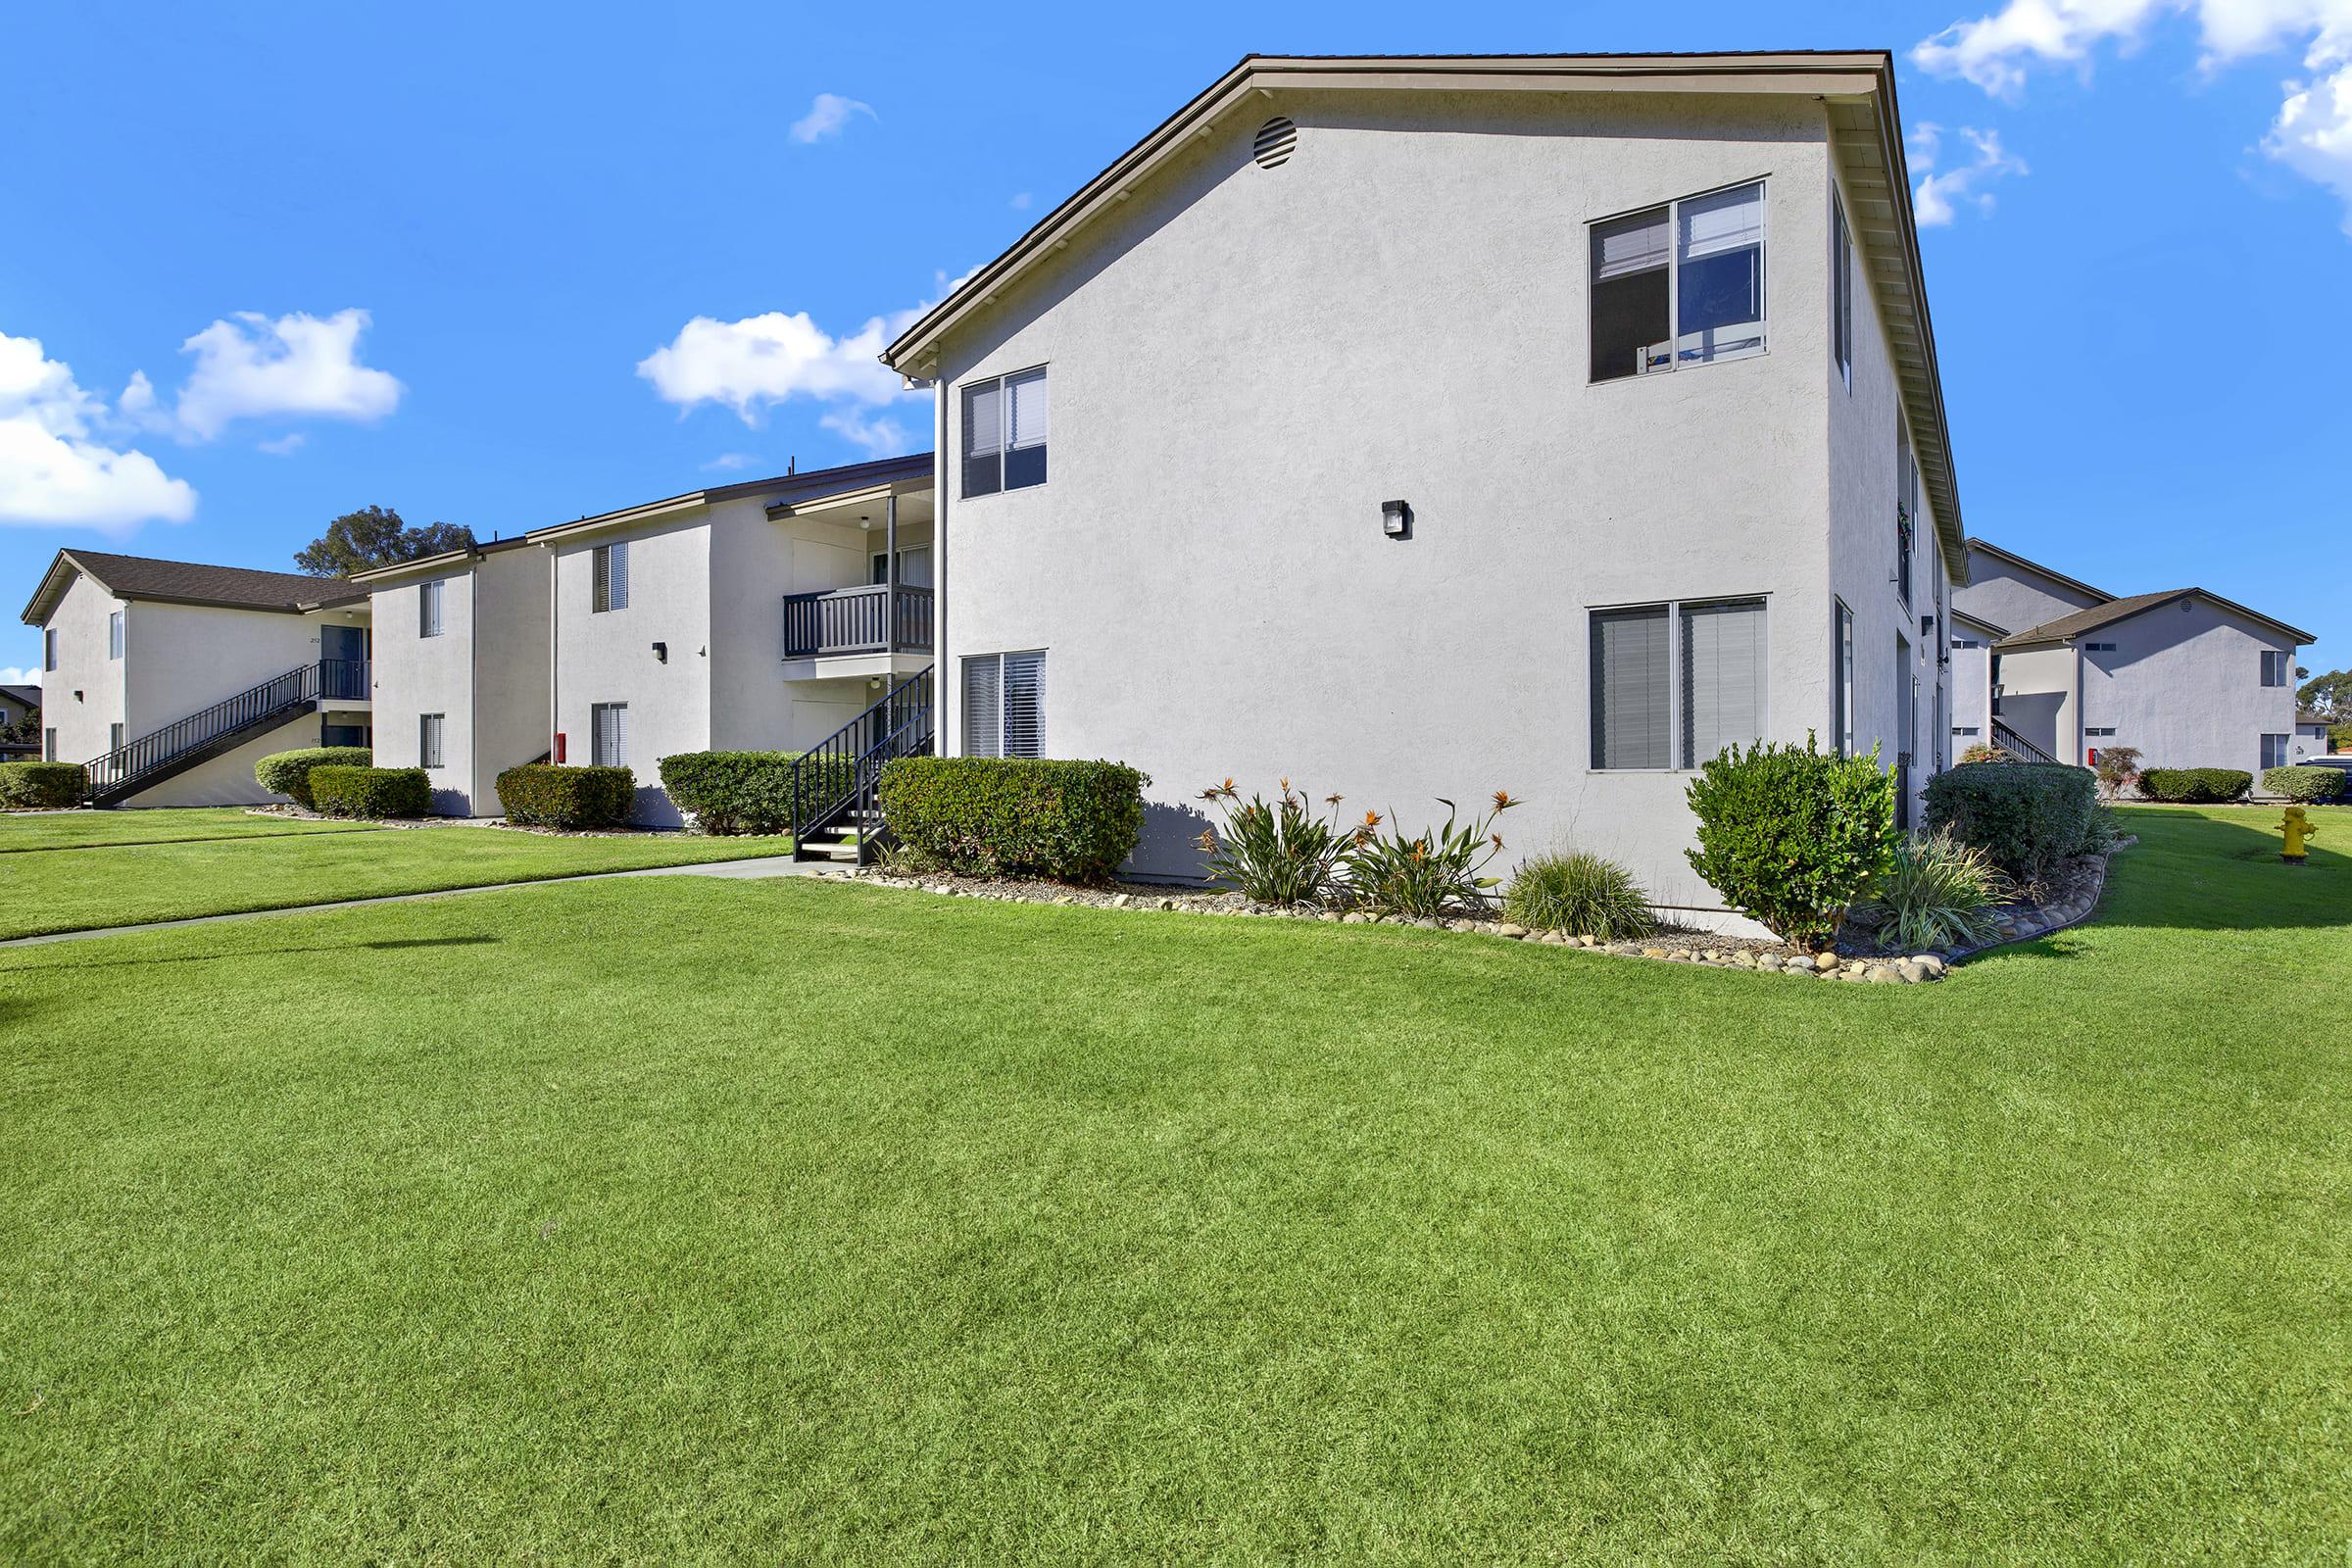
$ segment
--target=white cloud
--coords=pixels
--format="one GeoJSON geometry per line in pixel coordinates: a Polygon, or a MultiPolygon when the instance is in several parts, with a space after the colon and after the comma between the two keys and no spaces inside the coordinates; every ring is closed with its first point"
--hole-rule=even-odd
{"type": "MultiPolygon", "coordinates": [[[[661,398],[686,413],[706,403],[730,407],[747,426],[758,427],[767,408],[799,397],[829,406],[819,423],[871,452],[907,451],[907,431],[897,421],[876,416],[878,411],[929,393],[906,390],[899,373],[883,367],[877,358],[887,345],[932,306],[928,302],[866,320],[857,331],[836,338],[817,325],[808,314],[772,312],[728,322],[698,315],[635,368],[661,398]]],[[[941,297],[963,281],[940,275],[938,284],[941,297]]]]}
{"type": "Polygon", "coordinates": [[[724,453],[701,466],[705,471],[741,471],[757,461],[754,455],[737,452],[724,453]]]}
{"type": "Polygon", "coordinates": [[[2175,15],[2193,16],[2199,27],[2204,69],[2211,73],[2255,55],[2301,43],[2305,76],[2283,83],[2281,106],[2262,145],[2271,157],[2340,195],[2347,204],[2346,230],[2352,233],[2352,0],[2010,0],[1998,11],[1951,25],[1913,48],[1911,59],[1925,71],[1967,79],[1995,96],[2012,100],[2021,95],[2032,68],[2067,64],[2086,73],[2096,48],[2110,41],[2127,52],[2138,45],[2153,23],[2175,15]]]}
{"type": "Polygon", "coordinates": [[[1032,193],[1024,191],[1017,193],[1010,198],[1009,204],[1012,210],[1025,212],[1031,208],[1034,199],[1032,193]]]}
{"type": "Polygon", "coordinates": [[[268,455],[286,456],[292,454],[306,444],[308,438],[305,432],[293,432],[284,436],[257,443],[257,450],[268,455]]]}
{"type": "Polygon", "coordinates": [[[0,335],[0,524],[46,526],[81,525],[121,534],[150,520],[185,521],[195,511],[197,492],[183,480],[169,477],[149,456],[108,445],[108,415],[103,402],[79,387],[66,363],[47,359],[39,340],[0,335]]]}
{"type": "Polygon", "coordinates": [[[35,668],[0,666],[0,685],[38,686],[42,684],[41,671],[35,668]]]}
{"type": "Polygon", "coordinates": [[[184,342],[181,350],[196,362],[172,408],[167,411],[144,372],[135,372],[119,405],[126,417],[185,440],[210,441],[236,419],[304,416],[373,422],[393,413],[405,389],[390,373],[358,363],[358,338],[371,321],[368,311],[348,308],[322,319],[301,312],[273,318],[259,313],[237,313],[233,319],[219,319],[184,342]]]}
{"type": "Polygon", "coordinates": [[[1923,227],[1946,225],[1954,221],[1963,205],[1987,216],[1994,207],[1994,196],[1980,187],[2003,176],[2030,172],[2025,163],[2003,149],[1997,131],[1968,126],[1956,127],[1956,134],[1970,146],[1970,160],[1956,168],[1935,172],[1943,149],[1945,127],[1932,122],[1922,122],[1908,136],[1908,157],[1913,171],[1923,175],[1914,191],[1915,220],[1923,227]]]}
{"type": "Polygon", "coordinates": [[[868,104],[840,95],[820,92],[814,98],[808,113],[793,123],[787,134],[794,143],[808,144],[838,136],[854,116],[862,114],[868,118],[879,118],[868,104]]]}

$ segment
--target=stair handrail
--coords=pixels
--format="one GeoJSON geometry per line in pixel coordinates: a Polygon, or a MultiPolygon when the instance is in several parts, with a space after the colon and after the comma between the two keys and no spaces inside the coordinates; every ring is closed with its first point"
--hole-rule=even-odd
{"type": "Polygon", "coordinates": [[[115,791],[168,765],[178,757],[280,710],[318,699],[320,662],[312,660],[127,743],[84,763],[87,792],[93,797],[115,791]]]}
{"type": "Polygon", "coordinates": [[[845,810],[873,806],[881,768],[889,761],[928,748],[932,732],[933,667],[928,666],[897,684],[852,720],[803,753],[793,763],[789,790],[795,853],[810,834],[845,810]],[[879,735],[873,735],[871,722],[878,712],[883,718],[879,735]]]}
{"type": "Polygon", "coordinates": [[[1997,748],[2030,761],[2053,764],[2059,760],[2046,751],[2025,738],[1998,718],[1991,720],[1992,739],[1997,748]]]}

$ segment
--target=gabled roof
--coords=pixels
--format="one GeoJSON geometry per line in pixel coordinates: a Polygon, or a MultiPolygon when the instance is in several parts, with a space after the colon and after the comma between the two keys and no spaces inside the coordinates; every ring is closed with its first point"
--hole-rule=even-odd
{"type": "Polygon", "coordinates": [[[391,563],[350,574],[349,581],[374,589],[388,579],[416,571],[445,570],[487,555],[526,546],[531,542],[527,536],[519,535],[513,538],[473,544],[431,556],[391,563]]]}
{"type": "Polygon", "coordinates": [[[60,550],[21,618],[27,624],[43,624],[76,570],[89,577],[115,598],[295,613],[365,597],[365,591],[347,579],[153,559],[82,550],[60,550]]]}
{"type": "Polygon", "coordinates": [[[1961,609],[1955,605],[1950,608],[1951,618],[1956,622],[1964,622],[1973,627],[1990,634],[1996,640],[2007,637],[2008,630],[1984,617],[1961,609]]]}
{"type": "Polygon", "coordinates": [[[1971,536],[1965,541],[1967,551],[1988,555],[2008,564],[2101,601],[2113,601],[2115,596],[1981,538],[1971,536]]]}
{"type": "Polygon", "coordinates": [[[2201,597],[2219,607],[2277,631],[2298,646],[2313,643],[2313,635],[2199,588],[2192,587],[2115,599],[2009,635],[1998,646],[2004,649],[2067,641],[2182,600],[2201,597]]]}
{"type": "Polygon", "coordinates": [[[2305,710],[2298,710],[2295,722],[2300,725],[2309,725],[2328,726],[2333,723],[2328,716],[2305,710]]]}
{"type": "Polygon", "coordinates": [[[801,499],[865,485],[933,474],[933,454],[927,452],[806,471],[685,493],[530,531],[525,537],[532,542],[550,542],[596,530],[623,526],[749,495],[767,495],[778,500],[801,499]]]}
{"type": "Polygon", "coordinates": [[[1853,196],[1851,221],[1892,348],[1902,398],[1947,562],[1956,564],[1965,542],[1936,355],[1918,245],[1890,55],[1884,51],[1791,51],[1695,54],[1245,57],[905,330],[880,356],[884,364],[919,379],[937,376],[939,344],[950,331],[1073,241],[1089,223],[1116,210],[1195,138],[1212,134],[1227,115],[1242,112],[1252,126],[1270,110],[1260,100],[1318,90],[1395,90],[1794,94],[1821,100],[1829,109],[1832,143],[1853,196]]]}
{"type": "Polygon", "coordinates": [[[0,684],[0,695],[23,706],[38,709],[43,705],[42,687],[35,685],[0,684]]]}

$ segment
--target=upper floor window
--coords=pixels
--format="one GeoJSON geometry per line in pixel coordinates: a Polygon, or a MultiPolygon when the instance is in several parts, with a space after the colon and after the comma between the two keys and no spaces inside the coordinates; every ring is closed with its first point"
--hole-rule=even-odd
{"type": "Polygon", "coordinates": [[[1046,483],[1048,468],[1049,399],[1046,368],[1040,368],[968,384],[962,390],[962,445],[963,494],[968,498],[1046,483]]]}
{"type": "Polygon", "coordinates": [[[444,630],[443,613],[444,582],[436,580],[419,584],[419,636],[426,638],[441,636],[444,630]]]}
{"type": "Polygon", "coordinates": [[[2282,687],[2288,684],[2289,655],[2278,650],[2263,650],[2261,654],[2261,684],[2266,687],[2282,687]]]}
{"type": "Polygon", "coordinates": [[[44,671],[54,671],[59,668],[58,658],[58,639],[56,629],[45,629],[43,638],[44,658],[44,671]]]}
{"type": "Polygon", "coordinates": [[[2083,644],[2084,651],[2094,653],[2115,653],[2118,649],[2118,644],[2112,641],[2094,641],[2083,644]]]}
{"type": "Polygon", "coordinates": [[[1833,283],[1833,346],[1835,362],[1842,381],[1850,392],[1852,382],[1853,312],[1852,242],[1840,196],[1833,189],[1832,277],[1833,283]]]}
{"type": "Polygon", "coordinates": [[[592,553],[593,581],[592,594],[592,612],[601,612],[628,608],[629,599],[628,545],[623,541],[595,548],[592,553]]]}
{"type": "Polygon", "coordinates": [[[1919,474],[1907,430],[1898,419],[1897,440],[1897,503],[1896,507],[1897,577],[1898,594],[1906,608],[1912,604],[1915,546],[1919,501],[1919,474]]]}
{"type": "Polygon", "coordinates": [[[109,643],[109,658],[113,660],[122,659],[124,650],[124,612],[120,611],[110,612],[108,625],[109,643]]]}
{"type": "Polygon", "coordinates": [[[1760,180],[1591,225],[1591,379],[1602,381],[1758,353],[1765,348],[1764,186],[1760,180]]]}

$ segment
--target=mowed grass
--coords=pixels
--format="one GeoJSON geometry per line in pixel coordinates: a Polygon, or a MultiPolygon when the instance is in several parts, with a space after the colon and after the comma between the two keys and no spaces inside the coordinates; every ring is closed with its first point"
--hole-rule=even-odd
{"type": "Polygon", "coordinates": [[[662,879],[544,889],[0,953],[0,1557],[16,1560],[703,1560],[932,1562],[2336,1562],[2352,1523],[2352,1239],[2341,985],[2352,951],[2352,812],[2327,812],[2313,866],[2291,871],[2243,813],[2142,810],[2098,923],[1980,960],[1938,987],[1850,987],[1625,960],[1442,933],[986,904],[825,883],[662,879]]]}
{"type": "Polygon", "coordinates": [[[0,816],[0,854],[130,844],[281,836],[305,834],[382,831],[370,823],[324,821],[257,814],[241,807],[9,813],[0,816]]]}
{"type": "MultiPolygon", "coordinates": [[[[676,834],[579,839],[466,825],[423,828],[209,838],[0,854],[0,939],[153,921],[609,871],[789,854],[790,838],[710,838],[676,834]]],[[[0,852],[22,832],[40,834],[53,818],[24,817],[0,820],[0,852]]]]}

